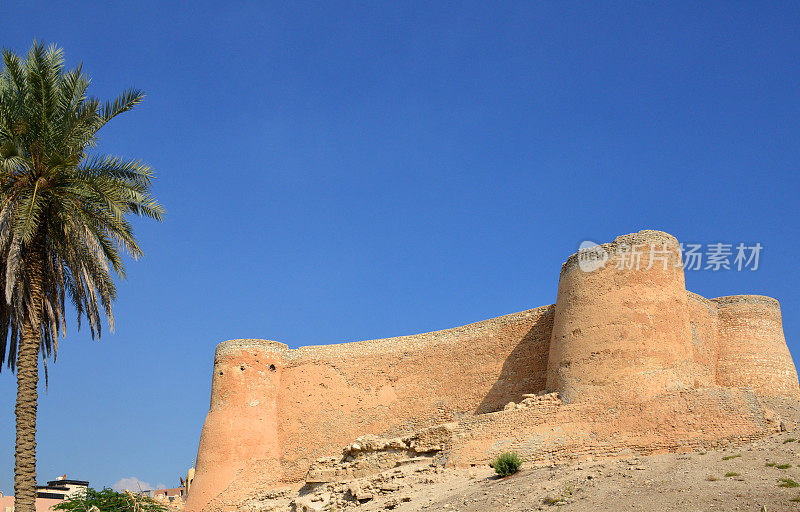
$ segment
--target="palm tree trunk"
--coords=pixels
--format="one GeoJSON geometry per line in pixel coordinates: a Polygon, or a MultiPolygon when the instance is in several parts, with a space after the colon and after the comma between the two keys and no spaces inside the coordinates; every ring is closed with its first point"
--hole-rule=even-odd
{"type": "Polygon", "coordinates": [[[38,391],[38,379],[39,331],[30,322],[26,321],[23,327],[18,353],[17,368],[17,394],[15,410],[16,420],[16,433],[14,487],[15,496],[14,500],[15,512],[35,512],[36,484],[36,442],[35,437],[36,429],[38,391]]]}
{"type": "MultiPolygon", "coordinates": [[[[15,512],[35,512],[36,488],[36,430],[38,391],[38,364],[41,336],[40,323],[35,319],[27,318],[23,325],[18,349],[17,368],[17,394],[15,410],[16,420],[16,432],[14,486],[15,495],[14,500],[15,512]]],[[[31,290],[31,297],[39,318],[42,311],[41,305],[42,297],[42,246],[41,237],[36,238],[26,252],[25,277],[31,290]]]]}

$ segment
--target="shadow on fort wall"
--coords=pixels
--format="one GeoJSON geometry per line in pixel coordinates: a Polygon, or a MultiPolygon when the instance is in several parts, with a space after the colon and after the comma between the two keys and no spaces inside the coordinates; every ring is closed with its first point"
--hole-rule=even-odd
{"type": "Polygon", "coordinates": [[[499,377],[475,411],[476,415],[501,410],[509,402],[518,402],[522,400],[524,394],[535,393],[545,390],[546,384],[547,365],[554,313],[554,304],[543,314],[539,318],[525,334],[506,359],[502,367],[499,377]]]}

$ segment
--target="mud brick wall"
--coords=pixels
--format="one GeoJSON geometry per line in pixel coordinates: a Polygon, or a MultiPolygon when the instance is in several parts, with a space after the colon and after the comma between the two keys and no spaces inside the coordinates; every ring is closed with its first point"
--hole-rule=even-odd
{"type": "Polygon", "coordinates": [[[554,307],[550,305],[443,331],[410,336],[289,350],[284,344],[266,340],[233,340],[219,344],[215,358],[211,403],[198,450],[197,469],[189,507],[198,510],[224,490],[229,495],[236,488],[249,489],[303,480],[311,462],[320,457],[337,453],[354,438],[366,434],[393,435],[471,415],[502,409],[508,402],[521,400],[523,394],[544,390],[554,307]],[[248,481],[248,486],[235,483],[237,473],[248,481]]]}
{"type": "Polygon", "coordinates": [[[691,337],[691,345],[694,361],[698,365],[697,376],[698,382],[693,383],[693,387],[714,385],[716,381],[716,368],[719,350],[718,333],[718,317],[716,304],[710,300],[691,292],[687,292],[687,304],[690,323],[691,337]]]}
{"type": "Polygon", "coordinates": [[[553,405],[493,413],[464,420],[445,453],[448,464],[456,467],[490,462],[494,456],[507,451],[516,451],[527,461],[533,463],[554,463],[601,458],[699,450],[722,444],[740,444],[777,431],[777,422],[770,422],[756,395],[746,390],[710,388],[708,389],[669,392],[652,399],[638,402],[621,402],[610,408],[605,404],[585,401],[557,406],[553,405]]]}
{"type": "Polygon", "coordinates": [[[421,335],[346,344],[303,348],[287,353],[278,407],[280,416],[279,437],[283,447],[284,479],[295,480],[302,478],[315,457],[337,451],[355,437],[368,433],[393,435],[452,420],[466,415],[501,409],[507,402],[521,399],[522,394],[538,392],[544,388],[553,306],[540,308],[481,322],[456,329],[421,335]]]}

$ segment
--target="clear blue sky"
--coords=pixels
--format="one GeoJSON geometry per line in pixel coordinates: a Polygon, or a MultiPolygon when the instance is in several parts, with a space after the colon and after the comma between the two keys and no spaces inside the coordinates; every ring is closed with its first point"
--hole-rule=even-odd
{"type": "MultiPolygon", "coordinates": [[[[138,223],[146,258],[131,263],[116,306],[117,332],[95,343],[72,322],[39,404],[39,482],[67,473],[99,487],[129,476],[173,487],[194,458],[210,394],[212,355],[218,341],[240,337],[270,338],[296,346],[395,336],[446,328],[554,302],[560,265],[582,240],[608,241],[616,235],[646,228],[667,230],[686,242],[762,243],[761,268],[755,272],[691,272],[688,288],[708,297],[742,293],[768,294],[781,300],[789,348],[800,355],[800,244],[797,237],[800,149],[800,4],[793,2],[641,2],[619,3],[371,2],[173,3],[144,1],[108,6],[106,2],[16,2],[4,5],[1,44],[24,52],[35,37],[64,46],[70,63],[83,62],[97,96],[108,97],[133,84],[148,91],[146,102],[105,129],[102,147],[107,152],[143,158],[159,173],[155,192],[169,212],[164,224],[138,223]]],[[[4,371],[0,377],[0,491],[12,492],[14,378],[4,371]]]]}

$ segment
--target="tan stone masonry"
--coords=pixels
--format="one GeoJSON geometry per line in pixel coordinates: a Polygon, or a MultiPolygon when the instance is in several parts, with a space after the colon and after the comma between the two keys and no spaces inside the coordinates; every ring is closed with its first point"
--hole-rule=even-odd
{"type": "MultiPolygon", "coordinates": [[[[757,395],[800,397],[797,374],[784,339],[778,301],[762,296],[735,296],[709,300],[687,291],[680,265],[621,271],[611,264],[588,273],[581,270],[573,254],[562,267],[556,304],[437,332],[379,340],[291,349],[281,343],[264,340],[232,340],[219,344],[214,361],[211,404],[198,449],[197,470],[186,510],[230,512],[250,496],[274,487],[303,482],[310,467],[320,457],[340,456],[342,448],[365,434],[402,439],[434,425],[453,424],[451,439],[437,451],[440,462],[455,466],[484,463],[501,450],[515,449],[532,462],[615,456],[627,450],[639,453],[691,450],[721,442],[739,443],[775,430],[776,422],[761,405],[757,395]],[[557,391],[558,398],[533,399],[532,395],[557,391]],[[503,408],[511,402],[524,405],[503,408]]],[[[616,244],[665,244],[672,252],[671,263],[679,259],[677,239],[663,232],[646,231],[624,236],[602,247],[613,249],[616,244]]]]}

